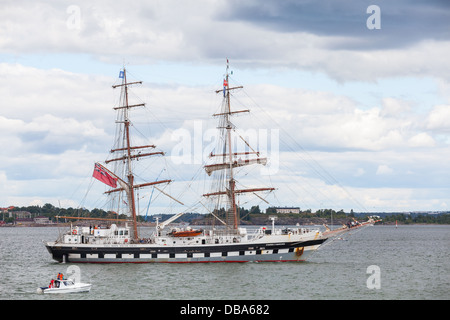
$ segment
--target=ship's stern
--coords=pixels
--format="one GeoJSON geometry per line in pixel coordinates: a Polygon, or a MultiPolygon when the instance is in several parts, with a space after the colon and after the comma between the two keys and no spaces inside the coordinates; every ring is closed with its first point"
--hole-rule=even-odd
{"type": "Polygon", "coordinates": [[[59,246],[59,251],[57,246],[55,246],[55,242],[44,242],[44,244],[48,252],[49,252],[53,259],[59,262],[64,262],[64,256],[59,246]]]}

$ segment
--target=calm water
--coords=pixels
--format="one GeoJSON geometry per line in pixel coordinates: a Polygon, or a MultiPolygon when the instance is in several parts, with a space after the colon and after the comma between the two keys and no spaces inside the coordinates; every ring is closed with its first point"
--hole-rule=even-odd
{"type": "Polygon", "coordinates": [[[58,228],[0,228],[0,300],[17,299],[46,300],[65,299],[144,299],[195,300],[224,299],[231,300],[354,299],[450,299],[450,226],[422,226],[378,226],[370,227],[324,246],[314,254],[308,262],[300,263],[194,264],[114,264],[108,265],[80,264],[81,281],[92,283],[93,287],[89,293],[58,295],[44,295],[36,293],[37,287],[48,285],[49,280],[59,272],[65,273],[70,264],[59,264],[53,261],[41,241],[55,240],[59,232],[58,228]],[[367,281],[371,274],[366,271],[372,264],[379,267],[380,289],[368,289],[367,281]]]}

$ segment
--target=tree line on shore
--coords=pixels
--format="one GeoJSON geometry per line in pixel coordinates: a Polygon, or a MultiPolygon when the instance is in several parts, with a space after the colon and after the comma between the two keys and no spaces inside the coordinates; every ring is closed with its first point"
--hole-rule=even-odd
{"type": "MultiPolygon", "coordinates": [[[[450,212],[436,214],[418,213],[413,213],[409,214],[403,213],[356,213],[352,210],[347,213],[342,210],[336,211],[332,209],[321,209],[314,212],[311,209],[303,210],[299,213],[276,213],[276,207],[270,207],[263,211],[257,206],[253,206],[249,209],[240,206],[239,211],[240,219],[245,222],[250,223],[258,218],[266,217],[272,215],[280,217],[293,218],[300,217],[303,219],[312,219],[321,218],[330,220],[332,218],[338,220],[355,218],[363,221],[372,215],[381,215],[382,219],[382,223],[391,224],[397,222],[400,224],[450,224],[450,212]]],[[[117,219],[127,219],[128,217],[124,214],[118,214],[113,211],[108,211],[101,209],[94,209],[90,210],[83,208],[60,208],[48,203],[42,206],[37,206],[15,207],[9,211],[24,211],[29,212],[34,216],[45,216],[55,222],[57,221],[56,216],[84,217],[117,219]]],[[[194,220],[200,219],[204,220],[211,216],[197,213],[187,213],[181,217],[177,221],[190,223],[194,220]]],[[[224,216],[225,209],[221,208],[212,212],[217,216],[224,216]]],[[[173,215],[171,214],[159,214],[161,222],[173,215]]],[[[3,215],[1,218],[8,222],[13,218],[3,215]]],[[[138,222],[145,222],[145,216],[138,216],[138,222]]],[[[149,222],[155,222],[154,215],[147,218],[149,222]]]]}

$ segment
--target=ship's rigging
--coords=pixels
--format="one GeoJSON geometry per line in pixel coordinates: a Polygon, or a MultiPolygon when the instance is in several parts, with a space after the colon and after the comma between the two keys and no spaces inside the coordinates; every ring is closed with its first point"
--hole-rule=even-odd
{"type": "Polygon", "coordinates": [[[226,225],[230,231],[237,232],[239,224],[239,215],[236,196],[245,193],[251,193],[276,190],[273,188],[259,188],[237,189],[234,168],[255,164],[261,164],[266,165],[268,159],[259,157],[260,153],[252,148],[247,141],[242,138],[250,151],[235,151],[232,142],[232,132],[235,128],[231,121],[233,115],[250,112],[250,110],[232,110],[231,103],[231,91],[244,88],[241,86],[230,87],[229,78],[229,65],[227,59],[227,67],[223,82],[223,88],[215,91],[218,93],[223,93],[223,98],[221,111],[212,116],[219,118],[219,134],[218,145],[214,150],[221,150],[219,154],[211,153],[210,158],[215,159],[215,163],[203,166],[206,172],[209,176],[214,175],[212,189],[215,190],[208,193],[203,194],[204,197],[219,197],[216,201],[216,211],[222,203],[220,197],[225,196],[226,225]],[[241,156],[247,157],[243,160],[241,156]],[[256,158],[251,156],[256,155],[256,158]]]}
{"type": "Polygon", "coordinates": [[[144,157],[157,156],[165,156],[163,151],[152,152],[148,151],[155,149],[156,145],[144,145],[136,146],[132,144],[130,133],[131,122],[129,115],[133,108],[144,107],[146,103],[138,104],[129,104],[129,87],[137,84],[141,84],[143,81],[127,82],[127,74],[125,68],[120,74],[123,83],[111,86],[115,89],[121,88],[120,101],[120,105],[114,108],[117,112],[117,116],[116,123],[119,127],[116,131],[116,144],[110,151],[115,157],[105,161],[106,164],[114,162],[114,170],[109,170],[102,166],[112,176],[116,178],[120,187],[105,192],[106,194],[121,193],[125,193],[125,200],[118,196],[118,202],[126,203],[133,223],[133,238],[138,239],[136,198],[135,191],[140,188],[170,183],[173,180],[162,180],[143,183],[136,183],[132,162],[140,159],[144,157]]]}
{"type": "MultiPolygon", "coordinates": [[[[261,227],[251,231],[239,226],[238,196],[251,193],[263,200],[256,192],[272,192],[274,188],[252,186],[241,188],[236,179],[240,174],[241,168],[256,164],[266,165],[268,160],[246,142],[243,150],[235,150],[231,135],[236,131],[231,119],[232,115],[248,113],[248,110],[231,110],[231,92],[243,87],[229,87],[229,68],[227,62],[227,71],[224,78],[223,87],[218,93],[223,92],[222,109],[215,115],[219,120],[219,131],[218,144],[210,156],[214,163],[203,166],[206,173],[213,180],[211,191],[202,195],[207,199],[215,202],[215,209],[225,207],[225,221],[221,220],[213,209],[210,213],[226,226],[225,230],[217,228],[200,229],[184,228],[163,229],[185,213],[181,212],[161,223],[157,220],[155,231],[147,238],[139,237],[137,224],[139,189],[151,186],[178,203],[184,204],[156,186],[169,183],[173,180],[156,177],[154,181],[143,180],[133,165],[137,160],[154,156],[164,156],[164,152],[155,150],[157,146],[147,143],[135,143],[131,138],[130,130],[132,126],[130,114],[136,109],[145,105],[129,103],[129,88],[142,82],[127,82],[127,74],[125,68],[120,74],[123,83],[112,86],[121,90],[120,104],[114,108],[117,113],[117,124],[115,144],[111,150],[111,158],[105,161],[105,165],[96,162],[93,176],[110,187],[106,194],[115,198],[117,205],[126,209],[133,225],[119,226],[113,223],[109,227],[73,226],[55,241],[46,242],[45,245],[54,260],[61,262],[100,263],[154,263],[242,262],[253,261],[303,261],[314,252],[331,236],[347,233],[351,227],[322,233],[319,229],[297,228],[275,228],[274,218],[271,229],[261,227]]],[[[371,225],[373,220],[358,226],[371,225]]],[[[154,174],[156,170],[148,170],[154,174]]],[[[200,199],[199,203],[205,207],[200,199]]]]}
{"type": "MultiPolygon", "coordinates": [[[[269,203],[261,192],[272,192],[276,188],[257,185],[244,186],[236,180],[240,168],[252,165],[266,165],[268,161],[267,157],[242,137],[232,121],[233,117],[247,114],[251,111],[245,108],[240,110],[232,109],[232,92],[243,89],[242,85],[231,86],[230,79],[229,65],[227,60],[226,72],[223,78],[223,87],[215,92],[223,97],[219,110],[211,115],[218,120],[218,132],[217,145],[209,155],[211,162],[202,167],[211,181],[210,191],[202,193],[209,203],[207,206],[201,199],[191,206],[187,206],[185,212],[203,207],[215,220],[226,226],[229,232],[238,232],[240,217],[239,211],[240,207],[238,198],[247,194],[269,204],[269,203]],[[235,142],[241,140],[245,143],[239,144],[235,142]],[[224,212],[224,216],[220,215],[224,212]]],[[[117,113],[116,123],[117,125],[115,142],[111,151],[111,157],[105,161],[105,165],[111,165],[111,170],[104,168],[112,176],[116,178],[118,185],[104,193],[113,196],[115,205],[111,205],[112,211],[120,211],[130,216],[133,222],[133,231],[135,239],[139,238],[136,219],[139,214],[139,196],[136,196],[136,191],[141,188],[151,187],[176,202],[184,206],[184,203],[173,197],[164,191],[161,185],[158,189],[158,185],[171,183],[172,179],[159,179],[159,176],[143,183],[136,181],[133,162],[145,157],[164,156],[164,152],[155,150],[156,146],[147,142],[141,145],[134,145],[129,131],[133,126],[130,117],[134,110],[145,106],[145,103],[138,103],[130,102],[129,93],[129,88],[135,85],[142,84],[142,81],[127,82],[127,72],[124,67],[120,77],[123,81],[119,84],[113,85],[113,89],[120,89],[120,100],[118,105],[113,108],[117,113]],[[125,212],[119,208],[125,208],[125,212]]]]}

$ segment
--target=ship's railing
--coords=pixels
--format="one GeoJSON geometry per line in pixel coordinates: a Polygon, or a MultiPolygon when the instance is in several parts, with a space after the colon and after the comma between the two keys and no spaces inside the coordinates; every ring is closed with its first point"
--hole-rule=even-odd
{"type": "MultiPolygon", "coordinates": [[[[240,235],[242,234],[242,230],[231,229],[231,228],[229,229],[216,229],[209,231],[210,233],[209,233],[210,235],[219,236],[233,236],[240,235]]],[[[207,235],[208,233],[208,231],[207,230],[207,235]]]]}
{"type": "Polygon", "coordinates": [[[295,228],[290,227],[276,228],[272,229],[271,227],[260,227],[260,228],[252,230],[248,233],[249,238],[255,239],[263,237],[265,235],[286,235],[290,234],[295,235],[299,235],[311,233],[315,233],[319,231],[318,229],[302,228],[295,227],[295,228]]]}

